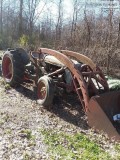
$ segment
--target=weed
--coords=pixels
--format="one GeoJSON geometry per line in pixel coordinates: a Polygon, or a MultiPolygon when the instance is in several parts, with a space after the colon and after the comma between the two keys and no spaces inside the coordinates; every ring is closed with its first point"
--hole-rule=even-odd
{"type": "Polygon", "coordinates": [[[6,130],[5,131],[6,134],[11,134],[12,132],[12,130],[10,129],[8,129],[6,130]]]}
{"type": "Polygon", "coordinates": [[[1,118],[0,121],[0,126],[4,124],[5,123],[1,118]]]}
{"type": "Polygon", "coordinates": [[[24,129],[26,130],[22,130],[21,133],[25,134],[27,139],[30,140],[34,140],[36,138],[34,137],[36,136],[32,135],[32,131],[28,129],[24,129]]]}
{"type": "Polygon", "coordinates": [[[9,84],[5,84],[5,89],[7,90],[11,89],[10,85],[9,84]]]}
{"type": "Polygon", "coordinates": [[[3,79],[1,77],[0,79],[0,83],[1,85],[5,85],[5,83],[3,79]]]}
{"type": "Polygon", "coordinates": [[[117,153],[116,155],[118,160],[120,160],[120,144],[117,143],[115,146],[115,149],[117,153]]]}
{"type": "Polygon", "coordinates": [[[23,158],[23,160],[30,160],[31,159],[29,154],[25,152],[23,158]]]}
{"type": "Polygon", "coordinates": [[[118,79],[112,79],[110,76],[108,79],[108,82],[110,90],[120,90],[120,80],[118,79]]]}

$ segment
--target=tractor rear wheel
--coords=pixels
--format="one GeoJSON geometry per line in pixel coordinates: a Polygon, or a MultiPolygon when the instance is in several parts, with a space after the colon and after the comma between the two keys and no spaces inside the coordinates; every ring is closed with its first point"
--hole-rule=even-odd
{"type": "Polygon", "coordinates": [[[10,51],[6,51],[4,54],[2,61],[2,74],[5,82],[11,85],[11,86],[15,86],[21,83],[23,79],[24,75],[24,64],[22,59],[21,54],[16,53],[16,51],[12,51],[14,50],[10,51]]]}
{"type": "Polygon", "coordinates": [[[38,101],[37,99],[38,104],[45,106],[50,106],[48,105],[52,104],[53,99],[54,95],[55,87],[51,78],[46,76],[41,77],[38,81],[37,91],[38,101]]]}

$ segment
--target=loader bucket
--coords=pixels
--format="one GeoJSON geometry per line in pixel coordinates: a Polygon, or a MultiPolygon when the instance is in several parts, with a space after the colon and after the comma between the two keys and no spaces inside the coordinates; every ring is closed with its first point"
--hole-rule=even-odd
{"type": "Polygon", "coordinates": [[[87,114],[88,118],[88,122],[89,126],[93,127],[97,131],[102,131],[106,133],[110,138],[114,138],[115,140],[120,141],[120,120],[118,121],[114,121],[113,118],[114,115],[120,114],[120,91],[113,91],[115,92],[110,92],[102,94],[98,96],[94,96],[90,99],[87,114]]]}

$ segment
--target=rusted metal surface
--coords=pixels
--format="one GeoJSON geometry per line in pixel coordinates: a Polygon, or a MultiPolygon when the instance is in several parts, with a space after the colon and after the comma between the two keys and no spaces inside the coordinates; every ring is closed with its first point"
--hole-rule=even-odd
{"type": "MultiPolygon", "coordinates": [[[[103,86],[105,91],[108,91],[109,89],[109,87],[106,79],[105,78],[105,77],[100,68],[97,66],[96,65],[91,59],[79,53],[67,50],[61,50],[62,53],[70,57],[71,58],[75,58],[78,62],[82,62],[84,65],[83,64],[83,68],[85,64],[86,67],[86,65],[90,67],[92,70],[91,74],[95,76],[92,78],[94,78],[103,86]],[[99,73],[99,77],[96,76],[96,74],[98,75],[99,73]]],[[[88,72],[85,73],[88,74],[88,72]]],[[[86,74],[84,73],[83,73],[84,75],[86,74]]]]}
{"type": "MultiPolygon", "coordinates": [[[[40,53],[45,53],[51,55],[55,57],[68,68],[77,80],[80,87],[82,91],[82,95],[81,99],[82,99],[81,103],[83,104],[83,100],[84,102],[84,106],[83,106],[86,113],[88,107],[89,97],[89,96],[88,92],[87,87],[84,80],[82,75],[78,69],[77,69],[72,61],[73,60],[71,60],[65,55],[57,51],[45,48],[41,48],[40,51],[40,53]]],[[[79,94],[78,96],[80,97],[81,95],[79,94]]]]}
{"type": "Polygon", "coordinates": [[[97,66],[96,69],[96,71],[99,71],[99,76],[100,74],[99,78],[102,83],[104,87],[105,91],[109,91],[109,87],[106,79],[101,69],[97,66]]]}
{"type": "Polygon", "coordinates": [[[90,99],[89,103],[88,112],[87,110],[88,122],[89,126],[94,127],[97,131],[101,131],[101,130],[108,134],[109,137],[114,139],[120,141],[120,126],[119,122],[117,125],[113,120],[113,116],[117,114],[120,114],[120,91],[114,91],[116,92],[111,92],[105,93],[99,96],[95,96],[90,99]],[[119,134],[117,131],[119,128],[119,134]]]}
{"type": "Polygon", "coordinates": [[[66,69],[62,67],[62,68],[59,69],[53,72],[48,74],[47,76],[53,76],[62,72],[66,69]]]}
{"type": "MultiPolygon", "coordinates": [[[[79,91],[81,88],[77,88],[77,84],[76,83],[74,75],[73,77],[73,83],[75,87],[75,89],[78,95],[78,97],[83,107],[84,105],[83,97],[81,97],[79,91]]],[[[86,112],[88,108],[84,108],[85,110],[84,111],[86,112]]]]}
{"type": "MultiPolygon", "coordinates": [[[[73,78],[73,82],[76,92],[77,93],[83,107],[84,107],[85,113],[87,110],[90,97],[88,89],[89,86],[91,86],[92,92],[95,94],[99,94],[95,85],[92,80],[93,77],[96,81],[99,89],[100,89],[99,83],[103,86],[105,90],[107,90],[109,89],[106,81],[104,76],[98,67],[87,57],[75,52],[69,51],[65,51],[65,50],[60,52],[53,50],[45,48],[42,48],[38,51],[40,52],[34,52],[31,54],[34,59],[36,68],[36,81],[37,83],[38,75],[38,64],[40,67],[40,62],[43,56],[43,54],[48,55],[45,57],[53,57],[51,64],[52,63],[54,59],[54,63],[60,62],[57,64],[61,64],[62,66],[66,66],[70,71],[72,74],[73,78]],[[85,63],[87,63],[82,66],[81,65],[81,69],[77,67],[76,66],[75,61],[69,58],[73,58],[79,62],[85,63]],[[87,72],[82,71],[83,68],[87,67],[89,70],[84,70],[87,72]],[[77,80],[78,86],[77,85],[75,80],[77,80]],[[88,79],[88,82],[85,80],[88,79]],[[77,89],[80,88],[80,91],[77,89]],[[97,76],[99,73],[99,77],[97,76]]],[[[51,76],[59,73],[56,71],[52,72],[54,73],[50,73],[51,76]]],[[[49,62],[50,61],[52,60],[48,58],[49,62]]],[[[61,72],[61,69],[60,70],[61,72]]]]}
{"type": "Polygon", "coordinates": [[[99,90],[102,86],[103,87],[105,92],[109,91],[109,88],[106,80],[104,75],[100,69],[100,68],[95,65],[90,59],[82,55],[79,55],[79,53],[68,51],[62,51],[62,53],[53,50],[42,48],[39,53],[46,53],[51,55],[55,57],[62,63],[71,71],[74,85],[76,93],[77,93],[83,107],[88,117],[88,122],[91,127],[95,127],[97,131],[98,130],[102,130],[109,135],[109,137],[113,138],[116,140],[120,140],[120,137],[118,133],[118,129],[114,124],[112,119],[115,114],[119,114],[120,112],[120,92],[116,93],[117,92],[112,93],[108,93],[98,96],[94,96],[90,99],[88,92],[88,85],[93,90],[95,95],[99,95],[99,93],[93,81],[92,82],[93,77],[97,84],[99,90]],[[82,67],[81,66],[81,70],[77,67],[76,66],[71,59],[72,58],[73,58],[79,62],[85,63],[84,67],[83,68],[86,69],[82,71],[82,67]],[[79,84],[79,88],[77,84],[77,82],[79,84]]]}
{"type": "Polygon", "coordinates": [[[74,58],[78,61],[84,63],[82,64],[87,64],[88,65],[94,70],[96,68],[96,64],[94,64],[92,60],[84,55],[79,53],[67,50],[61,50],[61,54],[62,53],[66,55],[71,57],[69,58],[74,58]]]}

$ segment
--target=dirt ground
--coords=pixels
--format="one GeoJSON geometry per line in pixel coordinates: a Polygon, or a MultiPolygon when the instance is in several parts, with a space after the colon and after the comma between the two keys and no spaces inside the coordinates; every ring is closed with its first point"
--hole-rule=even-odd
{"type": "MultiPolygon", "coordinates": [[[[69,132],[74,132],[78,130],[80,131],[87,132],[88,127],[84,119],[85,117],[80,107],[79,102],[76,98],[71,95],[65,97],[64,99],[56,97],[54,100],[54,104],[49,109],[39,105],[35,102],[37,98],[35,94],[32,90],[31,86],[21,86],[17,88],[12,88],[8,89],[4,84],[3,79],[1,75],[1,69],[0,70],[0,159],[2,160],[7,159],[14,160],[18,159],[20,160],[24,159],[25,154],[28,153],[32,156],[32,159],[47,159],[46,147],[42,140],[42,135],[40,134],[40,130],[45,128],[52,129],[58,129],[63,130],[69,132]],[[35,138],[32,142],[26,138],[26,131],[30,131],[35,138]]],[[[1,68],[1,63],[0,67],[1,68]]]]}
{"type": "MultiPolygon", "coordinates": [[[[44,129],[48,129],[59,130],[66,132],[75,133],[76,131],[81,132],[85,134],[89,134],[90,130],[86,122],[86,117],[83,112],[79,104],[79,101],[72,95],[62,97],[55,97],[53,105],[48,108],[41,106],[36,103],[37,98],[30,85],[26,85],[15,88],[10,88],[5,85],[1,73],[1,59],[0,62],[0,160],[21,160],[25,159],[25,155],[30,155],[30,159],[35,160],[44,159],[46,160],[50,158],[47,152],[47,146],[43,142],[43,137],[40,130],[44,129]],[[28,133],[35,137],[29,140],[28,133]]],[[[106,143],[107,142],[103,143],[103,149],[105,145],[106,147],[106,143]]],[[[93,138],[97,139],[96,136],[93,138]]]]}

